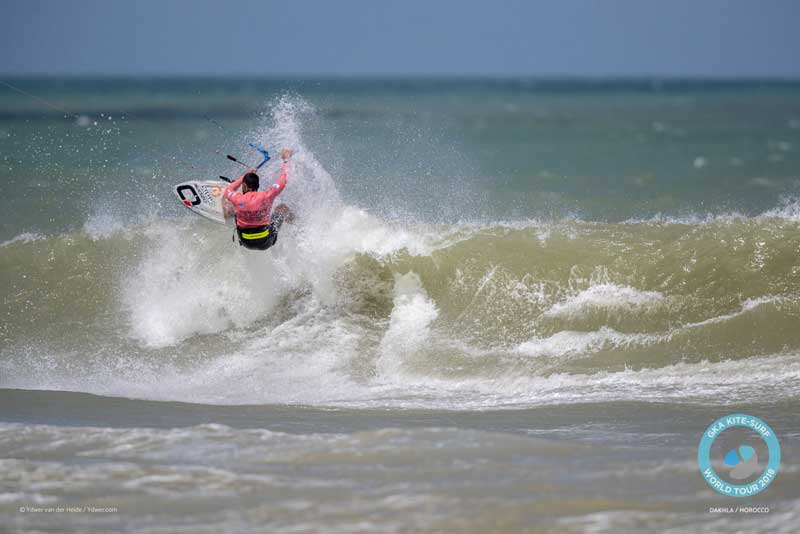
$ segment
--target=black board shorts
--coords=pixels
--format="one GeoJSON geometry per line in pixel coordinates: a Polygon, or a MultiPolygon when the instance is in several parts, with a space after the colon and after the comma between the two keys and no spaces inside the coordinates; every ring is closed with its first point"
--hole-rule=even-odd
{"type": "Polygon", "coordinates": [[[265,250],[273,246],[277,240],[279,230],[283,222],[283,216],[275,214],[272,218],[270,225],[248,228],[241,228],[237,226],[236,231],[239,238],[239,244],[244,247],[253,250],[265,250]]]}

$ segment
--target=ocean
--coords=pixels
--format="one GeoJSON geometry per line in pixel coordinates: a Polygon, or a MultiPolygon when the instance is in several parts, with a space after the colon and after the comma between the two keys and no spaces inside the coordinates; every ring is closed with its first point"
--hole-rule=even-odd
{"type": "MultiPolygon", "coordinates": [[[[795,532],[800,518],[800,251],[800,83],[784,81],[514,80],[352,80],[88,79],[11,79],[0,87],[0,206],[0,524],[11,532],[795,532]],[[298,215],[268,252],[250,252],[233,243],[231,230],[189,213],[172,192],[176,183],[242,173],[225,155],[256,163],[260,159],[247,143],[296,149],[283,199],[298,215]],[[698,466],[698,446],[712,422],[736,413],[759,417],[780,441],[781,464],[773,483],[756,495],[737,499],[712,490],[698,466]]],[[[766,443],[733,429],[715,442],[711,462],[725,479],[724,451],[747,441],[766,467],[766,443]]],[[[262,169],[262,181],[277,175],[275,160],[262,169]]]]}

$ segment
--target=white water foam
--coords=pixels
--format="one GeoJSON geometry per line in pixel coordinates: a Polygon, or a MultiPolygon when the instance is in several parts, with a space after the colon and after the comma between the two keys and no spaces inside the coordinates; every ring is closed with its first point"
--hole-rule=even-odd
{"type": "Polygon", "coordinates": [[[254,259],[240,254],[219,254],[227,240],[222,236],[200,232],[178,231],[173,225],[157,224],[148,228],[148,233],[153,245],[127,279],[123,298],[130,318],[132,336],[146,346],[157,347],[172,345],[192,335],[217,333],[233,326],[243,327],[270,309],[279,297],[281,289],[281,278],[271,274],[272,264],[266,261],[254,267],[254,259]]]}
{"type": "Polygon", "coordinates": [[[86,234],[94,241],[101,239],[107,238],[115,234],[121,234],[126,230],[126,226],[122,219],[109,209],[101,209],[90,216],[84,224],[83,229],[86,234]]]}
{"type": "Polygon", "coordinates": [[[758,217],[761,218],[776,218],[783,219],[794,222],[800,222],[800,200],[796,199],[787,198],[782,200],[781,205],[765,212],[758,217]]]}
{"type": "Polygon", "coordinates": [[[546,338],[535,338],[521,344],[515,348],[518,353],[537,358],[544,357],[567,359],[582,357],[586,357],[603,350],[631,348],[637,346],[644,347],[669,338],[669,336],[641,334],[624,334],[608,327],[602,327],[597,331],[590,332],[562,331],[546,338]]]}
{"type": "MultiPolygon", "coordinates": [[[[230,230],[195,219],[188,219],[178,228],[166,223],[153,223],[147,227],[148,238],[154,243],[125,280],[124,307],[130,318],[132,337],[148,347],[163,347],[173,345],[193,335],[220,333],[231,327],[243,328],[263,319],[288,292],[309,287],[315,299],[323,305],[333,306],[338,302],[332,275],[354,254],[365,252],[379,256],[405,249],[414,254],[428,254],[429,247],[405,229],[383,223],[362,210],[347,206],[341,201],[332,178],[305,147],[300,135],[299,119],[310,108],[301,101],[284,97],[274,105],[270,124],[257,132],[258,140],[295,149],[289,172],[287,188],[279,200],[288,204],[297,215],[297,225],[284,224],[277,244],[268,253],[248,251],[232,243],[230,230]]],[[[273,178],[268,171],[264,178],[273,178]]]]}
{"type": "Polygon", "coordinates": [[[685,215],[675,215],[660,213],[648,218],[633,218],[625,220],[621,224],[633,224],[686,225],[692,226],[713,225],[727,225],[749,221],[762,221],[766,219],[782,219],[788,222],[800,222],[800,200],[792,197],[784,197],[777,206],[754,216],[749,216],[741,212],[733,211],[725,213],[697,213],[685,215]]]}
{"type": "Polygon", "coordinates": [[[29,243],[37,241],[44,239],[44,236],[36,233],[25,232],[25,233],[20,234],[11,239],[4,241],[0,244],[0,248],[6,247],[13,244],[18,243],[29,243]]]}
{"type": "Polygon", "coordinates": [[[393,377],[399,373],[404,357],[422,347],[429,338],[431,323],[438,317],[438,310],[423,288],[419,276],[411,272],[404,275],[399,275],[395,277],[394,300],[394,306],[389,321],[389,326],[380,343],[380,357],[378,361],[378,369],[382,378],[393,377]]]}
{"type": "MultiPolygon", "coordinates": [[[[536,358],[544,357],[566,359],[587,357],[604,350],[642,348],[661,343],[666,343],[678,337],[687,335],[693,330],[707,326],[721,324],[735,319],[766,305],[778,305],[785,302],[796,302],[783,296],[766,296],[756,299],[748,299],[743,302],[740,309],[734,312],[709,318],[698,322],[688,323],[655,333],[623,333],[606,326],[602,327],[595,331],[582,332],[578,331],[561,331],[544,338],[535,337],[517,346],[515,352],[536,358]]],[[[618,293],[612,291],[612,299],[598,302],[593,299],[567,299],[571,305],[568,309],[570,316],[578,316],[596,306],[605,304],[614,305],[621,304],[617,299],[618,293]],[[583,306],[577,306],[579,301],[583,306]]],[[[635,300],[639,306],[648,301],[652,304],[659,304],[662,300],[658,298],[652,299],[652,295],[640,300],[638,292],[623,291],[627,296],[638,295],[635,300]]]]}

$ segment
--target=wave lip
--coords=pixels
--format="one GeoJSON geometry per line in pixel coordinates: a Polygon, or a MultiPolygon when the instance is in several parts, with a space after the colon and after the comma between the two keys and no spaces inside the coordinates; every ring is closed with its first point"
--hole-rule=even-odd
{"type": "Polygon", "coordinates": [[[602,350],[617,349],[626,349],[634,347],[643,347],[663,339],[662,336],[643,334],[625,334],[603,326],[600,330],[591,332],[562,331],[543,339],[533,339],[525,342],[516,347],[516,352],[533,357],[568,358],[586,357],[602,350]]]}
{"type": "Polygon", "coordinates": [[[575,295],[555,304],[544,312],[544,316],[556,318],[567,318],[582,314],[589,310],[602,310],[608,312],[638,314],[662,303],[665,299],[662,293],[655,291],[641,291],[629,286],[622,286],[611,283],[593,285],[575,295]]]}
{"type": "Polygon", "coordinates": [[[42,240],[44,238],[41,234],[29,232],[25,232],[14,237],[6,241],[0,242],[0,248],[6,247],[14,244],[21,243],[25,244],[34,242],[42,240]]]}

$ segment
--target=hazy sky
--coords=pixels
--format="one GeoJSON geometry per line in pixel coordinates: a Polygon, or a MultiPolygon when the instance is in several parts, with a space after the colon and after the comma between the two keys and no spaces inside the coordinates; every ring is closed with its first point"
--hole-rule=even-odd
{"type": "Polygon", "coordinates": [[[213,1],[207,0],[0,0],[0,74],[245,75],[260,76],[369,75],[614,76],[693,76],[800,77],[800,0],[554,0],[550,1],[360,0],[213,1]]]}

